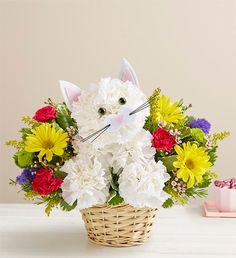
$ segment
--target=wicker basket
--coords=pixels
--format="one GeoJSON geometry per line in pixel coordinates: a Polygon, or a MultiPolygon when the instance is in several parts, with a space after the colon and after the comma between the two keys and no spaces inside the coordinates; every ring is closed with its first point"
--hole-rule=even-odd
{"type": "Polygon", "coordinates": [[[156,209],[146,208],[140,208],[138,209],[126,204],[124,205],[110,207],[112,206],[102,205],[98,205],[88,208],[81,210],[82,216],[87,230],[88,236],[91,242],[102,245],[120,247],[138,245],[142,244],[149,238],[151,229],[156,215],[156,209]]]}

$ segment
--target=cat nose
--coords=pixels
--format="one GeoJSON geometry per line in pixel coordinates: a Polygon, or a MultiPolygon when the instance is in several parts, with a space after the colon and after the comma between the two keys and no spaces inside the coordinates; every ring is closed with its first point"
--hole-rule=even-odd
{"type": "Polygon", "coordinates": [[[130,114],[132,111],[132,109],[128,108],[124,108],[116,115],[111,115],[107,116],[105,120],[104,119],[104,124],[105,126],[109,125],[109,128],[106,130],[109,132],[113,132],[117,130],[123,125],[128,124],[134,121],[135,119],[135,115],[130,115],[130,114]]]}
{"type": "Polygon", "coordinates": [[[115,116],[114,119],[118,124],[122,124],[124,121],[124,115],[123,114],[119,114],[115,116]]]}

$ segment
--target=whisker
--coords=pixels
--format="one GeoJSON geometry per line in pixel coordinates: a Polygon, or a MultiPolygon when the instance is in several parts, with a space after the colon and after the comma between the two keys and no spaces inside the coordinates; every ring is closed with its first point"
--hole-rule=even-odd
{"type": "Polygon", "coordinates": [[[149,107],[150,105],[151,104],[147,105],[138,110],[136,110],[136,111],[131,113],[130,115],[133,115],[149,107]]]}
{"type": "Polygon", "coordinates": [[[107,127],[105,128],[104,129],[104,130],[99,133],[91,142],[92,143],[93,142],[100,136],[109,128],[107,127]]]}
{"type": "Polygon", "coordinates": [[[142,108],[146,106],[146,105],[150,105],[150,104],[154,99],[155,101],[155,99],[159,94],[159,92],[158,92],[152,96],[144,103],[130,113],[129,115],[134,115],[132,114],[138,113],[136,112],[140,110],[138,109],[144,110],[142,108]]]}
{"type": "Polygon", "coordinates": [[[109,125],[111,124],[107,125],[99,130],[86,137],[81,140],[81,142],[84,142],[88,140],[94,136],[95,136],[99,133],[105,129],[109,129],[107,128],[111,126],[109,125]]]}
{"type": "Polygon", "coordinates": [[[150,103],[146,103],[146,104],[139,108],[131,112],[131,114],[135,114],[137,111],[142,110],[142,109],[147,107],[150,106],[150,103]]]}

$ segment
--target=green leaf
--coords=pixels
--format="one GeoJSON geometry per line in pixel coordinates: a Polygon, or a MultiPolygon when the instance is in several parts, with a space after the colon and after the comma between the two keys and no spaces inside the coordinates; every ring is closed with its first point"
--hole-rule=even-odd
{"type": "Polygon", "coordinates": [[[118,205],[124,202],[124,200],[116,191],[116,194],[111,198],[109,198],[108,203],[108,204],[113,206],[114,205],[118,205]]]}
{"type": "Polygon", "coordinates": [[[172,156],[167,156],[160,159],[163,163],[164,165],[165,167],[166,165],[167,171],[172,171],[174,169],[173,162],[177,160],[177,155],[170,155],[172,156]]]}
{"type": "Polygon", "coordinates": [[[208,154],[210,158],[209,160],[212,164],[213,166],[214,164],[215,163],[217,159],[217,155],[216,150],[217,152],[217,146],[215,146],[210,150],[209,149],[208,154]]]}
{"type": "Polygon", "coordinates": [[[217,174],[215,173],[213,173],[209,171],[210,172],[206,172],[203,176],[203,179],[201,183],[197,184],[196,188],[207,188],[211,184],[213,179],[217,177],[217,174]]]}
{"type": "Polygon", "coordinates": [[[200,188],[201,189],[194,188],[190,188],[185,191],[185,194],[188,198],[192,197],[194,198],[198,197],[202,198],[207,196],[208,194],[206,189],[200,188]]]}
{"type": "Polygon", "coordinates": [[[20,131],[22,135],[22,139],[25,140],[28,135],[32,133],[30,128],[22,128],[20,131]]]}
{"type": "Polygon", "coordinates": [[[110,193],[108,200],[108,202],[114,198],[117,194],[117,191],[113,190],[110,190],[109,194],[110,193]]]}
{"type": "Polygon", "coordinates": [[[60,103],[57,107],[57,116],[56,121],[59,125],[60,127],[66,131],[70,126],[76,127],[76,123],[74,119],[71,116],[70,112],[65,105],[61,104],[60,103]]]}
{"type": "Polygon", "coordinates": [[[196,185],[198,186],[195,187],[200,188],[206,188],[211,184],[212,180],[209,178],[204,180],[202,180],[204,181],[196,185]]]}
{"type": "Polygon", "coordinates": [[[164,187],[164,191],[171,195],[171,198],[177,201],[182,205],[186,204],[186,201],[183,196],[180,195],[172,189],[172,186],[171,186],[169,181],[168,181],[166,186],[164,187]]]}
{"type": "Polygon", "coordinates": [[[56,170],[54,170],[54,174],[55,176],[60,178],[63,179],[67,176],[67,173],[62,171],[56,170]]]}
{"type": "Polygon", "coordinates": [[[110,183],[113,190],[118,191],[118,176],[116,174],[112,174],[112,178],[110,183]]]}
{"type": "Polygon", "coordinates": [[[181,128],[181,135],[182,133],[181,138],[185,138],[191,135],[191,129],[188,127],[186,127],[185,124],[183,128],[181,128]]]}
{"type": "Polygon", "coordinates": [[[27,152],[23,150],[24,151],[20,151],[16,153],[13,157],[17,166],[19,166],[21,168],[30,167],[28,166],[32,165],[33,157],[34,159],[34,154],[32,153],[27,152]]]}
{"type": "Polygon", "coordinates": [[[77,200],[71,205],[67,203],[64,199],[61,199],[60,206],[63,211],[70,211],[74,209],[77,205],[77,200]]]}
{"type": "Polygon", "coordinates": [[[193,128],[192,130],[191,128],[191,135],[195,141],[196,140],[198,142],[203,143],[205,141],[204,137],[205,135],[203,131],[201,129],[197,128],[193,128]]]}
{"type": "Polygon", "coordinates": [[[170,198],[169,198],[163,203],[162,207],[165,208],[169,208],[173,206],[174,205],[174,201],[170,198]]]}
{"type": "Polygon", "coordinates": [[[151,132],[151,133],[157,129],[158,125],[155,119],[154,120],[152,116],[148,116],[150,117],[147,117],[144,127],[144,129],[151,132]]]}

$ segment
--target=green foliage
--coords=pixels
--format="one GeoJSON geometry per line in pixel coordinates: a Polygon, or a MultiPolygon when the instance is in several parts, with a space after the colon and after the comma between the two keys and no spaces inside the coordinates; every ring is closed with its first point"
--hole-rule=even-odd
{"type": "Polygon", "coordinates": [[[24,147],[24,142],[22,141],[12,140],[10,140],[5,143],[7,146],[11,146],[18,150],[19,151],[23,149],[24,147]]]}
{"type": "Polygon", "coordinates": [[[213,165],[214,165],[216,161],[218,156],[217,155],[216,150],[217,152],[217,146],[214,146],[210,151],[209,149],[208,154],[210,158],[209,160],[212,164],[213,165]]]}
{"type": "Polygon", "coordinates": [[[10,185],[15,186],[17,185],[17,182],[11,179],[9,179],[10,182],[9,183],[10,185]]]}
{"type": "Polygon", "coordinates": [[[21,120],[26,124],[30,125],[34,125],[39,123],[38,122],[30,117],[28,116],[23,116],[21,120]]]}
{"type": "Polygon", "coordinates": [[[77,128],[77,126],[75,120],[71,117],[71,113],[70,112],[66,106],[65,104],[60,104],[56,106],[57,110],[57,115],[56,122],[58,123],[60,127],[66,131],[68,128],[72,126],[72,127],[77,128]]]}
{"type": "Polygon", "coordinates": [[[220,141],[224,139],[229,136],[230,136],[230,132],[229,131],[226,131],[222,132],[213,134],[212,139],[213,146],[214,145],[216,145],[218,141],[220,141]]]}
{"type": "Polygon", "coordinates": [[[151,132],[151,133],[156,130],[158,126],[156,121],[154,120],[152,116],[148,116],[150,117],[147,117],[144,125],[144,129],[151,132]]]}
{"type": "Polygon", "coordinates": [[[24,196],[25,200],[35,200],[35,198],[39,196],[38,193],[34,192],[32,189],[27,191],[24,193],[24,196]]]}
{"type": "MultiPolygon", "coordinates": [[[[119,186],[118,181],[119,177],[119,173],[113,173],[113,168],[110,168],[111,174],[112,176],[110,184],[111,186],[109,190],[110,195],[107,202],[108,202],[109,205],[117,205],[123,203],[124,199],[119,195],[119,186]]],[[[122,170],[121,168],[120,173],[122,170]]]]}
{"type": "Polygon", "coordinates": [[[198,197],[202,198],[207,196],[207,190],[203,188],[190,188],[186,190],[185,193],[186,197],[189,198],[193,197],[194,198],[198,197]]]}
{"type": "Polygon", "coordinates": [[[209,185],[210,187],[210,185],[212,181],[210,178],[208,178],[204,180],[195,187],[198,188],[207,188],[209,185]]]}
{"type": "Polygon", "coordinates": [[[163,203],[162,207],[165,208],[170,208],[174,205],[174,201],[170,198],[169,198],[163,203]]]}
{"type": "Polygon", "coordinates": [[[63,179],[67,176],[67,173],[64,172],[59,170],[54,170],[54,174],[55,176],[60,178],[63,179]]]}
{"type": "Polygon", "coordinates": [[[111,190],[110,196],[108,200],[108,204],[112,206],[117,205],[118,205],[124,202],[124,200],[117,192],[113,190],[112,192],[111,190]]]}
{"type": "Polygon", "coordinates": [[[207,188],[211,184],[213,179],[217,177],[217,174],[215,173],[210,172],[206,172],[203,176],[203,178],[202,182],[196,185],[196,188],[207,188]]]}
{"type": "Polygon", "coordinates": [[[51,198],[47,203],[46,207],[45,208],[45,213],[49,216],[53,208],[59,207],[58,206],[60,203],[60,197],[54,197],[56,198],[51,198]]]}
{"type": "Polygon", "coordinates": [[[62,197],[60,195],[59,190],[54,192],[53,192],[46,196],[41,196],[41,201],[36,204],[44,204],[44,203],[46,204],[45,209],[45,213],[49,216],[53,208],[57,208],[60,204],[62,197]]]}
{"type": "Polygon", "coordinates": [[[74,209],[77,205],[77,200],[71,205],[67,203],[64,199],[61,199],[60,204],[60,208],[64,211],[70,211],[74,209]]]}
{"type": "Polygon", "coordinates": [[[158,101],[161,90],[160,88],[156,88],[153,93],[150,97],[149,99],[150,109],[150,115],[151,116],[147,117],[144,127],[144,129],[149,131],[152,132],[158,127],[157,122],[155,118],[155,114],[157,109],[158,109],[158,101]]]}
{"type": "Polygon", "coordinates": [[[170,186],[170,182],[169,180],[164,188],[164,191],[169,194],[171,195],[171,199],[172,199],[174,203],[174,199],[175,200],[181,204],[182,205],[183,205],[187,202],[186,201],[184,197],[179,195],[178,193],[173,190],[171,184],[170,186]]]}
{"type": "Polygon", "coordinates": [[[33,191],[32,188],[32,187],[31,183],[27,183],[22,185],[21,186],[21,190],[25,192],[29,192],[33,191]]]}
{"type": "Polygon", "coordinates": [[[173,155],[169,156],[166,156],[159,159],[163,162],[164,165],[167,169],[167,171],[172,171],[174,169],[173,162],[177,160],[177,155],[173,155]]]}
{"type": "Polygon", "coordinates": [[[17,166],[21,168],[29,167],[33,164],[32,163],[34,157],[34,154],[32,153],[27,152],[23,150],[18,152],[13,156],[13,157],[17,166]]]}
{"type": "Polygon", "coordinates": [[[205,135],[203,131],[201,129],[197,128],[193,128],[192,130],[191,128],[191,135],[195,141],[196,140],[198,142],[203,143],[205,141],[204,137],[205,135]]]}
{"type": "Polygon", "coordinates": [[[217,174],[213,173],[209,171],[210,172],[206,172],[203,176],[203,179],[201,183],[199,183],[194,187],[188,188],[185,192],[185,197],[187,201],[190,198],[194,198],[198,197],[202,198],[208,196],[207,189],[210,185],[215,177],[217,177],[217,174]]]}
{"type": "Polygon", "coordinates": [[[178,129],[181,131],[181,137],[182,139],[190,136],[191,134],[191,129],[190,128],[185,126],[184,124],[183,126],[178,129]]]}
{"type": "Polygon", "coordinates": [[[112,190],[118,191],[119,186],[118,182],[119,176],[118,174],[113,174],[112,172],[112,175],[111,182],[110,182],[112,190]]]}
{"type": "Polygon", "coordinates": [[[26,137],[30,134],[32,133],[30,128],[22,128],[20,131],[22,135],[22,139],[25,140],[26,140],[26,137]]]}

